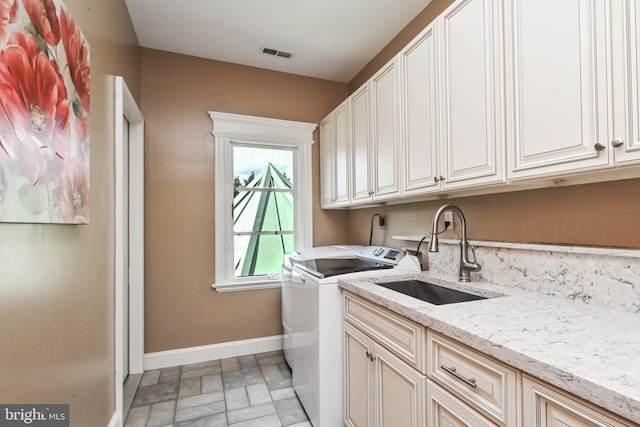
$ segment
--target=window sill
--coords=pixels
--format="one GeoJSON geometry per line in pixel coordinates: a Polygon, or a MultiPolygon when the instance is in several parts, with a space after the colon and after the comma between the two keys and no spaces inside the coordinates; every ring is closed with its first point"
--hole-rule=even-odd
{"type": "Polygon", "coordinates": [[[269,280],[271,281],[259,282],[240,283],[226,284],[212,284],[211,287],[218,292],[222,293],[229,292],[247,291],[256,290],[270,289],[275,288],[281,288],[282,284],[280,280],[269,280]]]}

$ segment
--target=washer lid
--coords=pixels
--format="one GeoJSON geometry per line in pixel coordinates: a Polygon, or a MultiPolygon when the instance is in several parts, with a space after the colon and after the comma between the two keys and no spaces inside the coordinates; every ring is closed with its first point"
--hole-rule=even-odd
{"type": "Polygon", "coordinates": [[[316,259],[294,262],[294,268],[298,268],[311,275],[320,279],[345,274],[366,271],[393,268],[393,265],[357,258],[325,258],[321,259],[316,259]]]}

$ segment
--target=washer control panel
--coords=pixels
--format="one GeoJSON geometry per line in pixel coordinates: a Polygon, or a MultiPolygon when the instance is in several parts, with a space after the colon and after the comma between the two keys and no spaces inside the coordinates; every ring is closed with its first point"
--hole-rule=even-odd
{"type": "Polygon", "coordinates": [[[362,259],[396,266],[406,253],[402,250],[393,248],[378,246],[365,246],[356,256],[362,259]]]}

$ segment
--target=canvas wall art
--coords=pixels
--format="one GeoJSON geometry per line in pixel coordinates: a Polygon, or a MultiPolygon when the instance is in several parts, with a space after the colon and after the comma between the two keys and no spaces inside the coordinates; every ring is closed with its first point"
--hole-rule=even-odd
{"type": "Polygon", "coordinates": [[[77,24],[62,2],[55,0],[0,0],[0,222],[89,224],[90,201],[89,162],[90,64],[89,57],[90,47],[77,24]]]}

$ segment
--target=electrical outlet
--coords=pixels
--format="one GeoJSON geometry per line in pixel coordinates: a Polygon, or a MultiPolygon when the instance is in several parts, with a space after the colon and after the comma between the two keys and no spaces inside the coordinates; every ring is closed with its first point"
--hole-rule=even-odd
{"type": "Polygon", "coordinates": [[[379,228],[382,229],[386,229],[387,227],[387,217],[388,216],[384,215],[379,219],[379,228]]]}
{"type": "Polygon", "coordinates": [[[449,211],[445,211],[444,214],[444,222],[448,222],[448,227],[445,229],[449,230],[453,230],[454,226],[453,219],[453,212],[449,211]]]}

